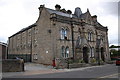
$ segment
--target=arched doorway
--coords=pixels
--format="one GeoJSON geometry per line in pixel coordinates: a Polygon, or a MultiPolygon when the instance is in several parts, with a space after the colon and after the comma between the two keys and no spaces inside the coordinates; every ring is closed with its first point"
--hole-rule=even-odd
{"type": "Polygon", "coordinates": [[[101,47],[101,58],[104,62],[105,61],[104,56],[104,49],[105,48],[101,47]]]}
{"type": "Polygon", "coordinates": [[[87,47],[83,47],[83,59],[85,63],[88,63],[88,48],[87,47]]]}

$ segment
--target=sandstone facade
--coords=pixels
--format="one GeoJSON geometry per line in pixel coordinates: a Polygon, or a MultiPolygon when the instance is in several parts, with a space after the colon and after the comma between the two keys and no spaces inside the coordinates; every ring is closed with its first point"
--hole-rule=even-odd
{"type": "Polygon", "coordinates": [[[44,5],[40,5],[39,10],[39,16],[37,21],[32,25],[28,26],[28,27],[23,29],[15,34],[9,37],[9,44],[8,53],[11,54],[31,54],[31,61],[34,62],[53,65],[53,60],[55,60],[57,65],[61,62],[62,62],[62,60],[70,58],[76,60],[82,60],[86,63],[91,63],[91,59],[93,59],[93,58],[97,60],[99,59],[105,61],[111,60],[110,59],[109,49],[108,42],[108,28],[103,26],[97,21],[97,17],[96,15],[92,16],[91,15],[88,9],[86,13],[82,13],[82,11],[77,7],[74,14],[73,13],[72,15],[70,10],[66,11],[65,9],[59,9],[61,8],[60,5],[56,5],[56,10],[50,9],[45,7],[44,5]]]}

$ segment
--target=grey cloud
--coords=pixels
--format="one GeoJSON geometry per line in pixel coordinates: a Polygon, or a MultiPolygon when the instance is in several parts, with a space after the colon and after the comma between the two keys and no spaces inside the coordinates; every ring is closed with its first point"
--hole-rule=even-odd
{"type": "Polygon", "coordinates": [[[7,39],[3,37],[0,37],[0,42],[5,42],[6,44],[7,40],[7,39]]]}
{"type": "Polygon", "coordinates": [[[101,7],[103,7],[105,13],[108,14],[116,16],[118,16],[118,2],[105,2],[101,4],[101,7]]]}

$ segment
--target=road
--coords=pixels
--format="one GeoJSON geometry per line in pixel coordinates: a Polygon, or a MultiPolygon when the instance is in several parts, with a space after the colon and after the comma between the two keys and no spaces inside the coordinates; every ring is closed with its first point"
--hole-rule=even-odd
{"type": "Polygon", "coordinates": [[[64,72],[57,73],[45,74],[30,75],[26,76],[13,76],[13,78],[49,78],[47,79],[54,78],[77,78],[75,79],[82,78],[89,78],[91,80],[103,80],[104,77],[105,79],[105,80],[107,79],[105,78],[111,78],[106,80],[108,80],[112,80],[110,79],[115,80],[120,80],[118,79],[120,76],[119,77],[120,73],[120,66],[118,67],[119,66],[115,66],[115,64],[110,64],[112,65],[104,65],[96,67],[87,68],[80,70],[82,69],[78,70],[80,69],[75,70],[77,69],[73,70],[71,70],[64,72]]]}

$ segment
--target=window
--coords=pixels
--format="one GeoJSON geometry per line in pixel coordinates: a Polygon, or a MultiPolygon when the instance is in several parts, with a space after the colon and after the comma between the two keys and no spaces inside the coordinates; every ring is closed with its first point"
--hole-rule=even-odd
{"type": "Polygon", "coordinates": [[[90,42],[90,32],[88,32],[88,39],[90,42]]]}
{"type": "Polygon", "coordinates": [[[64,36],[65,32],[63,28],[61,30],[61,39],[64,39],[64,36]]]}
{"type": "Polygon", "coordinates": [[[94,57],[94,47],[92,47],[92,57],[94,57]]]}
{"type": "Polygon", "coordinates": [[[34,60],[37,60],[38,59],[37,54],[34,54],[34,58],[33,56],[34,60]]]}
{"type": "Polygon", "coordinates": [[[36,27],[34,29],[36,35],[38,32],[38,28],[36,27]]]}
{"type": "Polygon", "coordinates": [[[61,34],[61,39],[67,39],[67,29],[63,29],[63,27],[60,32],[61,34]]]}
{"type": "Polygon", "coordinates": [[[63,32],[65,32],[64,35],[66,38],[67,36],[67,29],[63,32]]]}
{"type": "Polygon", "coordinates": [[[69,47],[66,47],[65,54],[65,58],[68,58],[69,56],[69,47]]]}
{"type": "Polygon", "coordinates": [[[63,47],[62,45],[61,52],[62,57],[64,57],[65,49],[64,45],[63,47]]]}
{"type": "Polygon", "coordinates": [[[32,29],[28,30],[28,35],[31,36],[31,30],[32,29]]]}
{"type": "Polygon", "coordinates": [[[69,56],[69,47],[66,47],[66,49],[63,45],[61,49],[61,54],[63,58],[68,58],[69,56]]]}
{"type": "Polygon", "coordinates": [[[91,41],[93,40],[93,33],[92,32],[88,32],[88,40],[91,41]]]}
{"type": "Polygon", "coordinates": [[[91,47],[90,50],[90,57],[94,57],[94,47],[91,47]]]}
{"type": "Polygon", "coordinates": [[[37,41],[38,40],[34,39],[34,47],[38,46],[37,45],[37,41]]]}

